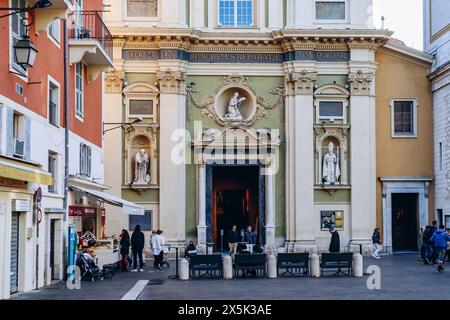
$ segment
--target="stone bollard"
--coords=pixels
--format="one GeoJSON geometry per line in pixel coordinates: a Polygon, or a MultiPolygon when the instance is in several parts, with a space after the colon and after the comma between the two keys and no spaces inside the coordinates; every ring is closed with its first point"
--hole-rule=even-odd
{"type": "Polygon", "coordinates": [[[233,279],[233,272],[232,263],[232,259],[230,255],[225,255],[223,258],[223,275],[224,279],[229,280],[233,279]]]}
{"type": "Polygon", "coordinates": [[[277,258],[273,255],[272,254],[268,256],[267,264],[268,266],[268,278],[272,279],[276,279],[277,277],[277,258]]]}
{"type": "Polygon", "coordinates": [[[315,253],[313,253],[310,257],[310,273],[311,277],[320,277],[320,263],[319,256],[315,253]]]}
{"type": "Polygon", "coordinates": [[[363,258],[361,254],[357,253],[356,252],[353,256],[353,275],[356,277],[362,277],[363,275],[363,258]]]}
{"type": "Polygon", "coordinates": [[[179,260],[179,279],[182,280],[189,280],[189,264],[188,260],[183,258],[179,260]]]}

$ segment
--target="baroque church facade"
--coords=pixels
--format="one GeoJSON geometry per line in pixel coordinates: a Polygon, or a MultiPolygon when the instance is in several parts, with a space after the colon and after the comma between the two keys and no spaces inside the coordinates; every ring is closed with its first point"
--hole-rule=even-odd
{"type": "MultiPolygon", "coordinates": [[[[373,228],[381,227],[386,252],[413,249],[420,228],[434,219],[433,197],[432,122],[431,94],[426,76],[432,58],[391,39],[392,31],[376,29],[372,23],[371,0],[170,0],[109,1],[105,19],[114,38],[113,55],[115,69],[105,75],[105,123],[122,123],[122,129],[105,133],[105,179],[111,193],[146,207],[145,230],[162,229],[170,244],[182,246],[192,239],[201,247],[212,246],[217,250],[226,250],[228,230],[235,224],[240,229],[252,224],[258,241],[266,250],[307,251],[326,251],[329,243],[329,227],[334,226],[340,234],[342,250],[370,250],[373,228]]],[[[118,234],[122,228],[131,228],[136,222],[111,208],[106,223],[108,232],[118,234]]]]}

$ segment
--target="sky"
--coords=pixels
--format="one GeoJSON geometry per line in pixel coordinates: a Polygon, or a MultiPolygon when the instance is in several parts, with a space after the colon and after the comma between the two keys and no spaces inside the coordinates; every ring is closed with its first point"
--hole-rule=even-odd
{"type": "Polygon", "coordinates": [[[382,24],[381,19],[384,15],[385,19],[384,27],[395,32],[392,37],[402,40],[406,45],[419,50],[423,50],[423,15],[422,0],[373,0],[373,15],[374,23],[377,28],[381,28],[382,24]]]}

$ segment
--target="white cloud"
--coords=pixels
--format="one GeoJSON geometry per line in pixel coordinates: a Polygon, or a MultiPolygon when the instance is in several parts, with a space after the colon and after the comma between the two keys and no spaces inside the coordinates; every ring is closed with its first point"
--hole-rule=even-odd
{"type": "Polygon", "coordinates": [[[402,40],[406,45],[423,51],[423,7],[422,0],[373,0],[373,15],[374,23],[377,28],[382,28],[381,16],[385,16],[385,22],[384,27],[395,32],[392,37],[402,40]]]}

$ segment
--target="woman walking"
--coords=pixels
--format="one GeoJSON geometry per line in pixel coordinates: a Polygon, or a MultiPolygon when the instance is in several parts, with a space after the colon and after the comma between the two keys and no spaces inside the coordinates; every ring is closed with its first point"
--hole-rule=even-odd
{"type": "Polygon", "coordinates": [[[136,226],[131,237],[131,245],[133,253],[133,268],[132,272],[137,272],[137,261],[139,258],[139,271],[141,272],[145,271],[143,269],[144,264],[143,261],[143,250],[145,243],[145,237],[143,233],[141,230],[140,225],[136,225],[136,226]]]}
{"type": "Polygon", "coordinates": [[[121,265],[122,271],[128,271],[128,262],[130,243],[130,237],[128,232],[124,229],[122,229],[122,231],[120,235],[120,253],[122,258],[121,261],[121,265]]]}

